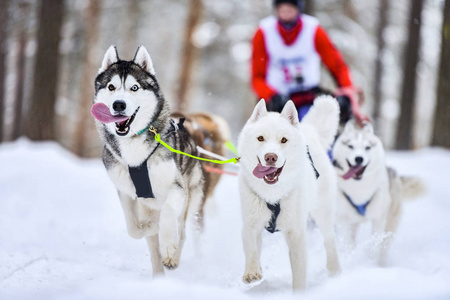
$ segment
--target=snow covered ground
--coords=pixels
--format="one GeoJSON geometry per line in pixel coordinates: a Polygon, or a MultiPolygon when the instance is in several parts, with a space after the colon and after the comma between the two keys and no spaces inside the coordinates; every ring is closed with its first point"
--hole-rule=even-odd
{"type": "Polygon", "coordinates": [[[24,140],[13,143],[0,145],[0,299],[237,299],[450,299],[450,152],[440,149],[427,149],[414,152],[389,152],[387,161],[404,175],[420,175],[428,186],[428,193],[416,201],[405,204],[404,214],[390,252],[390,266],[380,269],[374,262],[374,253],[380,246],[380,241],[362,231],[358,237],[360,246],[351,252],[341,245],[340,250],[343,268],[342,275],[330,279],[325,272],[325,257],[320,234],[312,225],[308,232],[309,288],[303,294],[292,294],[288,253],[282,234],[263,233],[263,249],[262,260],[264,280],[251,288],[241,282],[244,264],[241,236],[241,221],[237,177],[224,176],[216,191],[214,202],[210,207],[205,234],[199,238],[190,228],[179,269],[166,272],[166,277],[152,280],[150,258],[144,240],[135,240],[127,235],[119,201],[100,160],[80,160],[54,143],[34,143],[24,140]]]}

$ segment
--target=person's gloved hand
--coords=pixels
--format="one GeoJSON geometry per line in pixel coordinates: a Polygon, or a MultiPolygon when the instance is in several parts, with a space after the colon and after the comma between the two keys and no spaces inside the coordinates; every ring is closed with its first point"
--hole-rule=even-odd
{"type": "Polygon", "coordinates": [[[275,94],[267,103],[267,110],[270,111],[281,112],[284,106],[287,101],[286,97],[283,96],[278,94],[275,94]]]}
{"type": "Polygon", "coordinates": [[[358,124],[362,125],[364,121],[369,121],[369,120],[368,116],[360,111],[359,102],[358,92],[355,88],[351,87],[342,87],[340,88],[334,92],[335,97],[344,96],[348,97],[350,100],[351,107],[352,113],[358,123],[358,124]]]}

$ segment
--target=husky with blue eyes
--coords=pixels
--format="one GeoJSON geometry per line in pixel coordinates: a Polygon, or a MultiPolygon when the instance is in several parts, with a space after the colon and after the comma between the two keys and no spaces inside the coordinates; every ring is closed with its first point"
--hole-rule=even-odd
{"type": "Polygon", "coordinates": [[[155,132],[159,133],[162,140],[174,148],[193,155],[198,155],[195,143],[182,123],[171,120],[169,106],[162,93],[158,83],[150,56],[144,47],[139,47],[133,60],[129,61],[120,60],[115,46],[111,46],[105,55],[100,69],[95,81],[95,92],[94,103],[91,112],[95,119],[98,132],[104,143],[103,162],[112,181],[117,189],[124,214],[129,236],[138,239],[145,238],[149,247],[154,275],[162,274],[165,268],[173,269],[178,266],[185,237],[185,223],[189,211],[195,213],[201,210],[201,206],[205,199],[206,191],[203,168],[199,161],[170,151],[155,140],[155,132]]]}
{"type": "MultiPolygon", "coordinates": [[[[342,133],[335,142],[332,153],[335,170],[337,174],[338,186],[337,219],[338,223],[347,237],[350,244],[354,246],[356,233],[360,225],[365,222],[372,222],[372,232],[377,235],[388,234],[386,243],[389,244],[398,224],[402,208],[403,199],[418,197],[424,190],[423,183],[417,178],[399,176],[395,170],[386,166],[384,148],[379,138],[375,135],[371,123],[366,123],[361,127],[349,120],[342,133]]],[[[387,246],[381,252],[378,261],[380,265],[385,265],[387,261],[387,246]]]]}

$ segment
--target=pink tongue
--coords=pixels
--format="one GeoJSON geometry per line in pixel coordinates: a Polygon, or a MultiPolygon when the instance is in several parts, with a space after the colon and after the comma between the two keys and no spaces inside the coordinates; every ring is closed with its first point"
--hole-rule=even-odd
{"type": "Polygon", "coordinates": [[[259,163],[255,168],[253,171],[253,175],[261,179],[265,176],[272,173],[276,171],[278,169],[275,167],[267,167],[263,166],[259,163]]]}
{"type": "Polygon", "coordinates": [[[92,114],[94,118],[103,123],[109,123],[114,122],[118,123],[126,121],[129,117],[120,115],[115,116],[111,114],[109,109],[105,104],[101,103],[98,103],[94,104],[91,110],[91,114],[92,114]]]}
{"type": "Polygon", "coordinates": [[[356,174],[363,169],[363,166],[358,166],[356,167],[350,167],[349,171],[345,174],[341,176],[344,180],[347,180],[351,178],[356,174]]]}

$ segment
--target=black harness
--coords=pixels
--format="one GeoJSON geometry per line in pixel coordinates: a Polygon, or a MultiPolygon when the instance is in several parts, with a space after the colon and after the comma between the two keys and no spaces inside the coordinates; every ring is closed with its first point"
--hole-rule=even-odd
{"type": "Polygon", "coordinates": [[[278,216],[280,212],[281,206],[280,208],[280,203],[278,200],[278,202],[274,204],[266,203],[269,210],[271,210],[272,214],[269,224],[265,229],[271,233],[273,233],[280,230],[277,230],[276,228],[276,224],[278,216]]]}
{"type": "MultiPolygon", "coordinates": [[[[264,228],[269,232],[272,233],[280,231],[276,229],[277,225],[277,219],[281,209],[280,201],[278,201],[274,204],[271,204],[266,202],[266,204],[268,208],[271,212],[272,213],[271,218],[267,227],[264,228]]],[[[316,179],[318,179],[320,175],[315,166],[310,153],[309,150],[309,146],[307,146],[307,155],[310,161],[315,173],[316,179]]]]}
{"type": "MultiPolygon", "coordinates": [[[[130,176],[135,187],[136,191],[137,197],[141,198],[155,198],[152,188],[147,165],[148,160],[158,148],[160,144],[158,144],[149,156],[143,162],[140,166],[136,167],[128,166],[130,176]]],[[[175,121],[171,120],[172,129],[168,133],[176,132],[174,131],[184,129],[183,122],[184,124],[185,119],[181,118],[178,124],[175,124],[175,121]]]]}
{"type": "Polygon", "coordinates": [[[144,198],[155,198],[150,181],[149,174],[147,164],[148,157],[140,166],[136,167],[128,167],[131,178],[135,187],[137,196],[144,198]]]}

